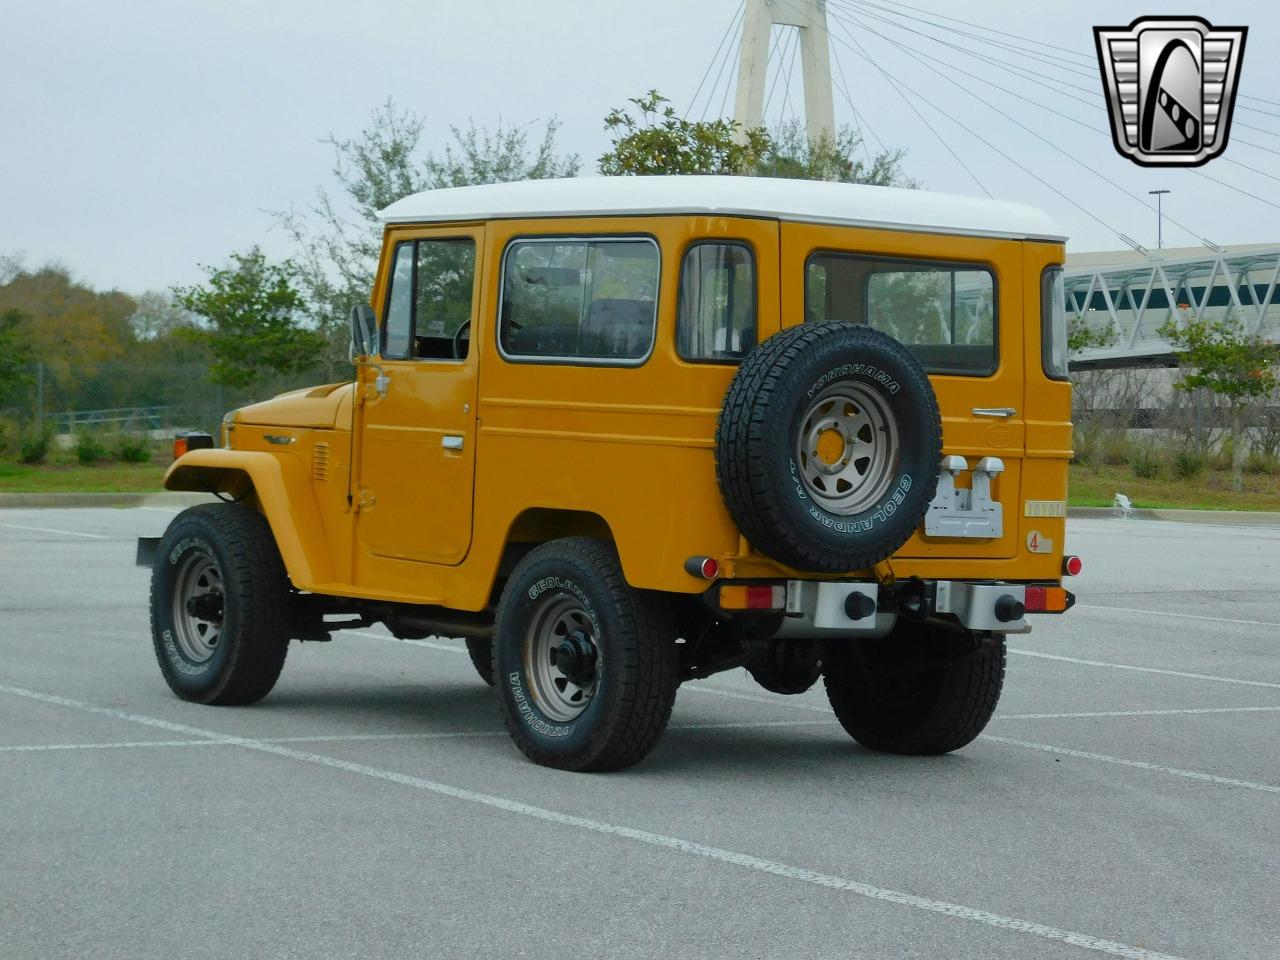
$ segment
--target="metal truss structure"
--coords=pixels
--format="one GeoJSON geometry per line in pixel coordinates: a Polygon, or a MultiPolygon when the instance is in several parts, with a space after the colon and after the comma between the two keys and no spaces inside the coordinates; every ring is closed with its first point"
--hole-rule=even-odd
{"type": "Polygon", "coordinates": [[[1181,322],[1192,319],[1234,320],[1247,332],[1260,335],[1269,342],[1280,342],[1280,280],[1280,247],[1261,246],[1238,251],[1206,251],[1206,255],[1167,259],[1151,258],[1133,262],[1070,268],[1063,273],[1068,324],[1111,336],[1109,345],[1084,349],[1070,357],[1073,369],[1175,364],[1172,345],[1158,331],[1170,321],[1181,322]]]}

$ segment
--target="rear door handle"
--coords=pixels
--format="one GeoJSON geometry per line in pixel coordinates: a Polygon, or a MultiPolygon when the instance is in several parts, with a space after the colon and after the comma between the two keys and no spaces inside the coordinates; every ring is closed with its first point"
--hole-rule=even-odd
{"type": "Polygon", "coordinates": [[[1017,411],[1012,407],[998,407],[988,408],[978,407],[972,409],[972,414],[979,417],[1010,418],[1016,415],[1017,411]]]}
{"type": "Polygon", "coordinates": [[[464,447],[464,437],[459,435],[444,435],[441,441],[443,448],[447,450],[462,450],[464,447]]]}

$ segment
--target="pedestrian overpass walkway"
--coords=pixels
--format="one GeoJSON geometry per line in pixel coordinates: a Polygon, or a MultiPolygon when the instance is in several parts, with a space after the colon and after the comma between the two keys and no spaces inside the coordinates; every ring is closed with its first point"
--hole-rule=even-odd
{"type": "Polygon", "coordinates": [[[1128,251],[1069,255],[1064,273],[1065,300],[1069,325],[1083,324],[1091,331],[1111,334],[1110,344],[1081,350],[1070,358],[1072,369],[1174,364],[1173,348],[1158,332],[1171,318],[1233,319],[1249,333],[1257,333],[1273,343],[1280,341],[1280,244],[1237,245],[1216,251],[1206,248],[1167,249],[1151,254],[1128,251]]]}

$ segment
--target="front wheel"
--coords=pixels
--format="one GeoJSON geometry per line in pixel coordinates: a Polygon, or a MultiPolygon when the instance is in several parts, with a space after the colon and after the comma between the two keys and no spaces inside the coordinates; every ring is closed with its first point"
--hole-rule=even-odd
{"type": "Polygon", "coordinates": [[[613,544],[590,538],[566,538],[536,547],[520,562],[505,587],[496,616],[493,661],[496,685],[506,725],[517,746],[530,760],[543,765],[575,771],[617,770],[639,762],[656,746],[670,716],[678,686],[676,632],[667,601],[661,595],[632,588],[626,582],[613,544]]]}
{"type": "Polygon", "coordinates": [[[290,589],[283,563],[266,519],[257,512],[239,504],[205,504],[188,509],[174,519],[159,544],[152,571],[150,603],[153,644],[161,672],[173,692],[185,700],[207,704],[240,705],[254,703],[269,693],[278,679],[286,657],[292,620],[290,589]]]}
{"type": "Polygon", "coordinates": [[[937,624],[902,623],[887,636],[879,639],[852,639],[829,642],[823,660],[824,680],[830,703],[841,725],[857,742],[876,751],[912,755],[937,755],[959,749],[978,737],[995,711],[1003,683],[1006,655],[1003,635],[981,635],[937,624]]]}

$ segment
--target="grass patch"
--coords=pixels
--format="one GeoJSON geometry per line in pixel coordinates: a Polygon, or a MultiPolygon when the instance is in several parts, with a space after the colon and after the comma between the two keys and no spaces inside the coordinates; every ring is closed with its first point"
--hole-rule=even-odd
{"type": "MultiPolygon", "coordinates": [[[[1138,479],[1129,465],[1073,466],[1070,473],[1069,492],[1071,506],[1111,506],[1116,491],[1126,494],[1137,508],[1268,510],[1280,511],[1280,477],[1269,474],[1244,473],[1244,493],[1235,495],[1230,489],[1230,474],[1226,471],[1207,469],[1193,477],[1181,479],[1138,479]]],[[[163,490],[162,481],[167,463],[116,463],[85,466],[74,463],[27,465],[0,459],[0,493],[85,492],[157,492],[163,490]]]]}
{"type": "Polygon", "coordinates": [[[0,493],[14,493],[157,492],[163,490],[162,481],[167,465],[154,463],[136,464],[104,464],[89,466],[74,464],[50,465],[27,465],[0,460],[0,493]]]}
{"type": "Polygon", "coordinates": [[[1071,506],[1112,507],[1115,493],[1120,492],[1129,497],[1136,508],[1161,508],[1280,511],[1280,479],[1274,475],[1245,473],[1243,493],[1232,493],[1230,471],[1207,469],[1194,476],[1180,479],[1138,478],[1131,467],[1101,465],[1094,467],[1073,464],[1070,471],[1069,502],[1071,506]]]}

